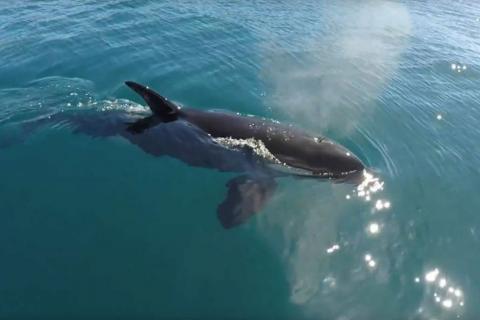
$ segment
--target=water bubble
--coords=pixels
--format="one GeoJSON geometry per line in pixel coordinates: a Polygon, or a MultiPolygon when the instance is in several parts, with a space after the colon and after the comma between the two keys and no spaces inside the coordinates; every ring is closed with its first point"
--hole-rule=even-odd
{"type": "Polygon", "coordinates": [[[442,118],[443,118],[441,114],[438,114],[436,117],[437,120],[442,120],[442,118]]]}

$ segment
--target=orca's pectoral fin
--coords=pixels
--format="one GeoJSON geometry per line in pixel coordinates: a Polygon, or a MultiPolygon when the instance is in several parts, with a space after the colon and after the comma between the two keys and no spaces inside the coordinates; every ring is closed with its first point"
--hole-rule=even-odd
{"type": "Polygon", "coordinates": [[[126,129],[129,132],[133,134],[139,134],[148,129],[162,122],[156,116],[152,115],[152,116],[145,117],[133,122],[127,122],[126,124],[128,125],[126,129]]]}
{"type": "Polygon", "coordinates": [[[232,179],[227,183],[228,191],[226,199],[218,206],[217,211],[218,218],[224,228],[228,229],[244,223],[248,218],[263,209],[264,205],[272,196],[276,188],[276,183],[272,177],[255,177],[244,175],[232,179]]]}

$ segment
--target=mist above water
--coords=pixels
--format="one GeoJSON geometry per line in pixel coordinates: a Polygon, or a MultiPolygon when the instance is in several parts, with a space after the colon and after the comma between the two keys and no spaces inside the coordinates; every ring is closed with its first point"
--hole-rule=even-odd
{"type": "MultiPolygon", "coordinates": [[[[334,15],[327,32],[314,33],[312,37],[295,41],[296,48],[289,47],[287,55],[283,48],[270,41],[266,46],[265,65],[263,69],[263,78],[271,89],[266,98],[266,105],[290,119],[320,132],[333,131],[337,137],[349,135],[364,118],[373,116],[376,106],[376,100],[393,76],[408,42],[411,30],[411,21],[408,11],[403,5],[386,1],[372,1],[360,4],[349,1],[345,4],[330,4],[324,7],[320,16],[334,15]]],[[[375,202],[380,200],[368,197],[369,204],[362,206],[357,201],[355,210],[344,198],[355,187],[348,186],[326,186],[312,185],[302,191],[302,196],[294,203],[298,211],[294,214],[282,212],[280,203],[286,200],[278,198],[275,205],[276,216],[272,214],[263,226],[267,233],[276,230],[280,236],[289,277],[291,302],[303,307],[310,316],[340,312],[331,305],[338,307],[344,304],[334,300],[338,297],[361,294],[361,289],[346,283],[360,283],[369,277],[369,273],[375,269],[377,281],[386,282],[389,276],[384,266],[376,266],[380,262],[368,252],[369,237],[381,231],[379,223],[370,221],[366,230],[347,235],[337,231],[345,228],[345,219],[370,219],[371,206],[375,209],[375,202]],[[337,274],[332,273],[332,265],[336,265],[338,258],[332,257],[338,250],[348,252],[353,257],[352,264],[357,265],[351,270],[342,270],[342,266],[336,266],[337,274]],[[364,261],[363,252],[350,252],[352,242],[367,253],[368,261],[364,261]]],[[[356,309],[351,311],[361,316],[366,310],[356,309]]],[[[354,195],[364,199],[365,195],[354,195]]]]}
{"type": "Polygon", "coordinates": [[[404,5],[387,1],[371,1],[364,3],[348,1],[347,3],[326,5],[319,14],[319,18],[330,15],[335,16],[324,20],[333,21],[325,32],[315,32],[310,37],[297,40],[287,55],[284,49],[270,41],[265,48],[267,52],[262,76],[271,89],[271,93],[267,98],[267,105],[293,119],[318,130],[333,130],[340,135],[349,133],[362,118],[369,115],[375,108],[375,100],[392,77],[408,41],[412,27],[409,13],[404,5]]]}

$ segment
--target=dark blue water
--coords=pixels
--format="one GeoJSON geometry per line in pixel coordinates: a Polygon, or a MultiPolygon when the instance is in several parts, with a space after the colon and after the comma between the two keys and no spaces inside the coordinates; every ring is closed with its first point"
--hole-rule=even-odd
{"type": "Polygon", "coordinates": [[[51,1],[33,2],[3,1],[0,8],[0,317],[103,317],[357,319],[473,319],[480,316],[480,232],[479,201],[480,173],[479,125],[480,78],[480,7],[475,1],[377,1],[333,3],[329,1],[261,1],[245,3],[222,1],[51,1]],[[123,84],[124,79],[145,83],[179,103],[202,109],[217,108],[279,119],[324,134],[348,147],[370,167],[374,175],[357,189],[350,185],[282,178],[274,197],[261,213],[236,229],[223,230],[216,217],[215,210],[226,194],[225,184],[235,174],[194,167],[171,157],[152,157],[121,137],[97,138],[79,133],[66,123],[56,122],[33,129],[24,125],[60,112],[82,114],[86,120],[106,111],[141,110],[143,102],[123,84]]]}

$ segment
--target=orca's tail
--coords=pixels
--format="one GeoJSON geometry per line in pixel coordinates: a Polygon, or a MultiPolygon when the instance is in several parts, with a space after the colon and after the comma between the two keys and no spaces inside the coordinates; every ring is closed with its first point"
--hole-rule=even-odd
{"type": "Polygon", "coordinates": [[[158,117],[162,122],[168,122],[176,120],[178,116],[179,107],[172,102],[167,99],[148,87],[142,85],[135,82],[130,81],[126,81],[125,84],[137,93],[143,98],[150,108],[154,115],[158,117]]]}

